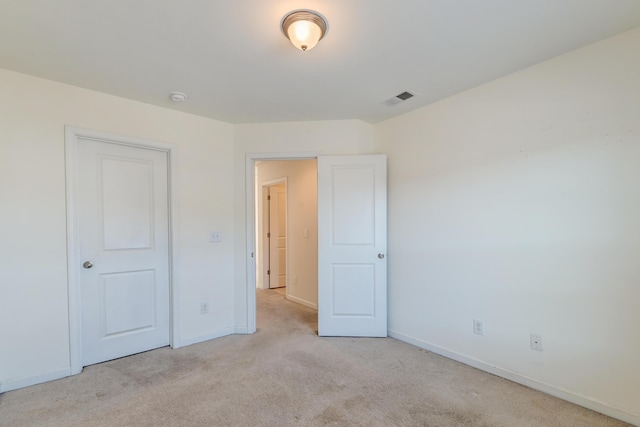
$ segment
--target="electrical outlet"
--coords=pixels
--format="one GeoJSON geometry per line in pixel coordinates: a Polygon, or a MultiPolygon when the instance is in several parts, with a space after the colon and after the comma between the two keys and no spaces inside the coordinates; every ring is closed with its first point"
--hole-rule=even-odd
{"type": "Polygon", "coordinates": [[[222,233],[218,231],[210,231],[209,234],[209,241],[217,243],[222,241],[222,233]]]}
{"type": "Polygon", "coordinates": [[[484,322],[481,320],[474,319],[473,322],[473,333],[480,335],[484,335],[484,322]]]}
{"type": "Polygon", "coordinates": [[[543,351],[542,343],[542,339],[541,335],[540,335],[532,333],[530,335],[530,345],[532,350],[541,351],[543,351]]]}
{"type": "Polygon", "coordinates": [[[201,302],[200,311],[201,314],[208,314],[209,310],[208,303],[206,302],[201,302]]]}

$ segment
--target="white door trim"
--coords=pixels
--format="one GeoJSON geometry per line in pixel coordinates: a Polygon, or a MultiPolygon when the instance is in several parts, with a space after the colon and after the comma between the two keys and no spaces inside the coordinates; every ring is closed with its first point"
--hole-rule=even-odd
{"type": "Polygon", "coordinates": [[[256,249],[255,244],[256,240],[255,195],[256,180],[255,173],[255,162],[262,160],[301,160],[316,159],[319,153],[311,152],[301,152],[299,153],[247,153],[245,156],[245,189],[246,245],[246,302],[247,326],[246,333],[251,334],[256,333],[256,249]]]}
{"type": "Polygon", "coordinates": [[[161,151],[166,152],[168,160],[169,242],[170,329],[170,345],[174,348],[179,347],[180,342],[178,329],[179,319],[179,293],[174,281],[176,274],[174,263],[176,252],[174,243],[176,240],[176,210],[174,201],[178,199],[176,194],[177,150],[175,145],[148,140],[70,126],[65,126],[65,160],[66,182],[67,234],[67,253],[68,289],[70,372],[71,376],[82,372],[82,329],[79,269],[81,261],[79,254],[79,239],[77,210],[78,206],[78,138],[90,139],[95,141],[161,151]]]}

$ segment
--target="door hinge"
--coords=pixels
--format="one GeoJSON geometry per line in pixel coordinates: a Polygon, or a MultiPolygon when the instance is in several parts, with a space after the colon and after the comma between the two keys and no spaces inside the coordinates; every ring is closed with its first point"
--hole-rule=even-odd
{"type": "Polygon", "coordinates": [[[271,195],[268,195],[267,198],[267,200],[271,200],[271,195]]]}
{"type": "Polygon", "coordinates": [[[267,270],[267,274],[270,275],[270,270],[267,270]]]}
{"type": "Polygon", "coordinates": [[[267,232],[267,237],[270,238],[270,233],[271,235],[270,231],[268,234],[267,232]]]}

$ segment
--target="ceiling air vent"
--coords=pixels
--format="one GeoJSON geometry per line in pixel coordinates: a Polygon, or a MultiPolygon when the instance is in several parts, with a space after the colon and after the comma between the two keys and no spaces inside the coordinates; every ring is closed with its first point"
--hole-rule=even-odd
{"type": "Polygon", "coordinates": [[[413,97],[415,95],[407,91],[406,91],[384,101],[383,102],[385,105],[390,107],[396,105],[413,97]]]}

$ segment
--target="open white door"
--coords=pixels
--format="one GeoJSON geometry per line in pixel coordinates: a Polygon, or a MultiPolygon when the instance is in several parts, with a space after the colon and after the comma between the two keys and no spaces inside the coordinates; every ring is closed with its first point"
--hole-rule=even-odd
{"type": "Polygon", "coordinates": [[[387,271],[386,250],[387,246],[386,223],[386,155],[364,155],[360,156],[318,156],[318,332],[320,336],[342,336],[387,337],[387,271]]]}
{"type": "Polygon", "coordinates": [[[286,245],[287,239],[286,214],[287,204],[285,183],[281,183],[269,187],[269,235],[269,270],[268,274],[269,278],[269,289],[286,287],[287,257],[287,249],[286,245]]]}

